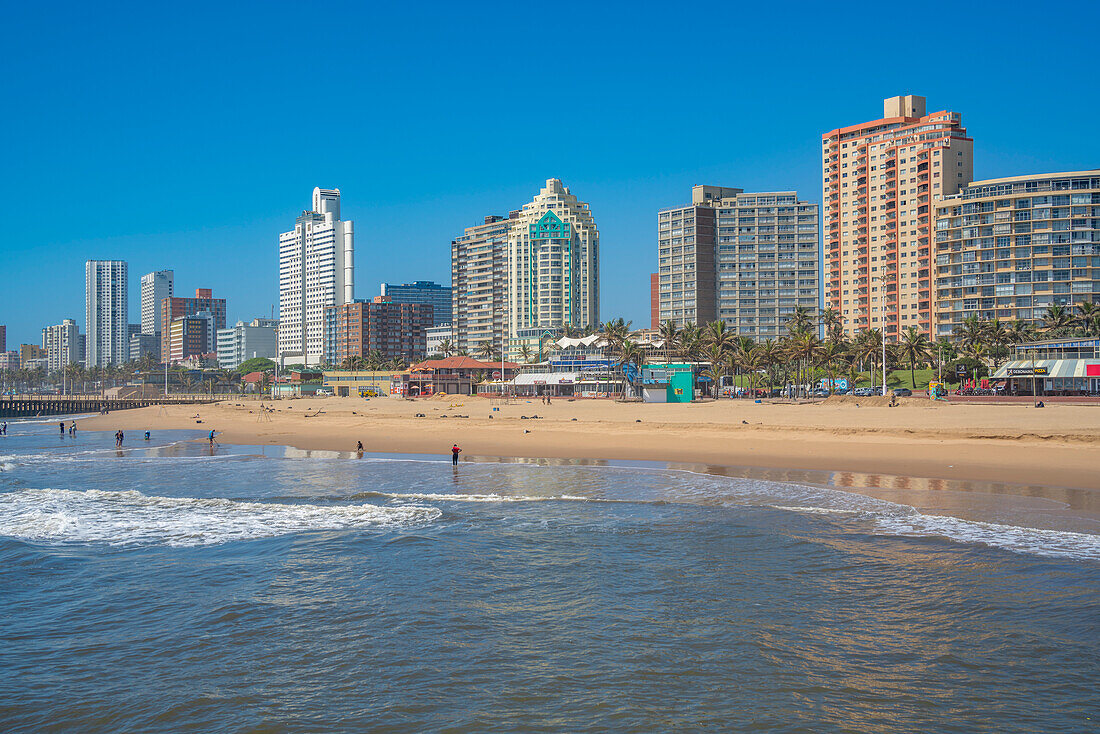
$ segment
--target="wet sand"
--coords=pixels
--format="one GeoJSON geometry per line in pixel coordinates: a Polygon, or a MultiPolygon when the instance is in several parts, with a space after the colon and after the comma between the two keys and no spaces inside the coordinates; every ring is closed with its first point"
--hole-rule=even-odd
{"type": "Polygon", "coordinates": [[[83,429],[113,431],[121,427],[136,438],[140,431],[174,429],[217,430],[220,443],[291,446],[309,450],[353,451],[358,440],[369,452],[447,455],[454,441],[462,447],[464,461],[485,457],[659,461],[695,470],[827,485],[969,519],[995,519],[1005,513],[1037,516],[1025,524],[1045,526],[1049,518],[1070,517],[1100,528],[1100,406],[1054,405],[1041,409],[1018,405],[955,405],[910,398],[897,407],[886,407],[880,398],[798,405],[726,401],[685,404],[646,404],[555,400],[550,407],[532,399],[503,404],[482,398],[439,396],[422,400],[330,398],[269,401],[275,412],[261,412],[257,400],[231,400],[212,405],[153,407],[80,420],[83,429]]]}

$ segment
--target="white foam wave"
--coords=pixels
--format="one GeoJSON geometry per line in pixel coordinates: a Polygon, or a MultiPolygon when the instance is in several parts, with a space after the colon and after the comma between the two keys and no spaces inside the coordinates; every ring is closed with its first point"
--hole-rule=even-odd
{"type": "Polygon", "coordinates": [[[1100,561],[1100,535],[1007,525],[967,520],[949,516],[927,515],[915,511],[908,515],[880,515],[873,518],[876,529],[881,534],[910,536],[943,537],[956,542],[975,543],[1010,551],[1050,557],[1100,561]]]}
{"type": "Polygon", "coordinates": [[[32,541],[54,543],[101,543],[113,545],[151,545],[196,546],[270,537],[314,530],[385,529],[429,522],[442,515],[438,508],[410,505],[389,508],[372,505],[336,506],[299,505],[235,501],[226,499],[147,496],[135,491],[30,489],[0,495],[0,534],[32,541]]]}
{"type": "Polygon", "coordinates": [[[435,501],[483,503],[531,502],[554,501],[592,501],[591,498],[572,495],[513,495],[489,494],[456,494],[434,493],[396,493],[376,492],[372,494],[398,500],[435,501]]]}

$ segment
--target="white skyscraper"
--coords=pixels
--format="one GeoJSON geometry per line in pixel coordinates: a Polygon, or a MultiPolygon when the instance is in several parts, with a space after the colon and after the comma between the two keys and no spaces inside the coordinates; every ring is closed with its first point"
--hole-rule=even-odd
{"type": "Polygon", "coordinates": [[[91,368],[127,362],[129,347],[128,320],[128,267],[126,261],[110,260],[88,260],[86,264],[86,366],[91,368]]]}
{"type": "Polygon", "coordinates": [[[353,255],[354,245],[353,222],[340,220],[340,190],[315,188],[313,192],[313,208],[298,216],[294,230],[280,234],[279,242],[280,312],[278,335],[278,358],[285,364],[317,365],[322,363],[324,348],[324,309],[328,306],[342,305],[353,301],[353,255]]]}
{"type": "Polygon", "coordinates": [[[162,299],[173,296],[174,284],[174,270],[163,270],[149,273],[141,277],[141,333],[149,335],[158,334],[162,331],[162,314],[160,304],[162,299]]]}

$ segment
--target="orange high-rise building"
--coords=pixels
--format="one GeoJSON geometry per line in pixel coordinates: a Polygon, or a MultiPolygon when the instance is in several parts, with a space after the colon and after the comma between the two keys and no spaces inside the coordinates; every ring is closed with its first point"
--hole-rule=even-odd
{"type": "Polygon", "coordinates": [[[825,278],[825,305],[839,312],[845,335],[852,336],[865,328],[883,329],[888,341],[896,340],[900,331],[912,326],[932,334],[932,243],[934,223],[934,202],[970,183],[973,177],[972,145],[958,113],[943,111],[926,114],[924,97],[909,95],[885,99],[883,118],[831,131],[822,136],[825,278]]]}

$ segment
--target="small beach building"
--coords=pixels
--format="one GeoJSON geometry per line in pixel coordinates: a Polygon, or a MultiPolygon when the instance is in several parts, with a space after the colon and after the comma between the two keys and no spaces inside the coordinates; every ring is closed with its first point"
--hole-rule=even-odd
{"type": "Polygon", "coordinates": [[[1045,340],[1014,345],[1011,358],[992,375],[992,380],[1006,380],[1005,393],[1009,395],[1072,396],[1100,395],[1100,338],[1092,337],[1045,340]]]}

